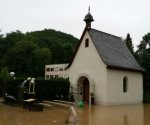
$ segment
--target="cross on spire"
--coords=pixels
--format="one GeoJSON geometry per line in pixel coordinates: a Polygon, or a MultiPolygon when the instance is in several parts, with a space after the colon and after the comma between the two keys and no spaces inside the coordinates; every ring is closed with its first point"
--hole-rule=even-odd
{"type": "Polygon", "coordinates": [[[90,5],[88,11],[90,14],[90,5]]]}

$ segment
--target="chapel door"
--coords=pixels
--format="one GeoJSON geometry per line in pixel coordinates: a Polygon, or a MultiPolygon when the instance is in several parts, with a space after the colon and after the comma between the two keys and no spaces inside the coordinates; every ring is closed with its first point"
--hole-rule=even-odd
{"type": "Polygon", "coordinates": [[[83,100],[85,103],[89,103],[89,82],[87,78],[85,78],[85,80],[83,82],[83,100]]]}

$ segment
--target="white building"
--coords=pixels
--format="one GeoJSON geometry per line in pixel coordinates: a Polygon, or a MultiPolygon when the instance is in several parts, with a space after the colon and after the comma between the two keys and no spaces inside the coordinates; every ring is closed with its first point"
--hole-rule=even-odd
{"type": "Polygon", "coordinates": [[[58,78],[68,78],[68,70],[65,68],[69,65],[67,64],[54,64],[52,65],[45,65],[45,79],[58,78]]]}
{"type": "Polygon", "coordinates": [[[75,100],[83,100],[84,102],[91,103],[90,95],[94,96],[96,104],[102,104],[106,105],[113,104],[117,104],[138,103],[142,103],[143,97],[143,77],[142,72],[144,71],[139,65],[128,49],[125,44],[121,38],[107,33],[96,30],[91,28],[91,22],[94,21],[92,16],[89,12],[85,17],[84,21],[86,22],[86,26],[81,37],[78,45],[75,51],[73,58],[71,62],[68,66],[69,70],[69,78],[70,82],[74,89],[75,93],[75,100]]]}

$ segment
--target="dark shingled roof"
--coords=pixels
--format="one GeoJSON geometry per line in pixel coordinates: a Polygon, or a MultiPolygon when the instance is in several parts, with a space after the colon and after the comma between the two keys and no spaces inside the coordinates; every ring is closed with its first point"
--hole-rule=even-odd
{"type": "Polygon", "coordinates": [[[88,31],[91,38],[99,54],[103,61],[107,66],[107,68],[123,69],[126,70],[140,71],[144,71],[145,70],[141,68],[133,56],[130,52],[121,38],[110,34],[95,30],[96,29],[91,29],[88,31]]]}

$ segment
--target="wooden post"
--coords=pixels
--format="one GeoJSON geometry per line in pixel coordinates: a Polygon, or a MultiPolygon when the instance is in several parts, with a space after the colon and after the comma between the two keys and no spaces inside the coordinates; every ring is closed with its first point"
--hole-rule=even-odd
{"type": "Polygon", "coordinates": [[[74,107],[72,106],[70,106],[66,117],[65,123],[76,123],[80,120],[79,119],[76,112],[74,107]]]}

